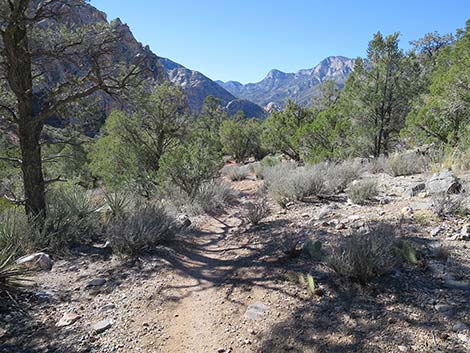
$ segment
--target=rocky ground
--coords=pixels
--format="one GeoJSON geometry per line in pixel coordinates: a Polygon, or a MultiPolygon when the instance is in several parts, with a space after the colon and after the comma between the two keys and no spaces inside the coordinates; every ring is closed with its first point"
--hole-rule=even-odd
{"type": "Polygon", "coordinates": [[[259,197],[256,191],[263,182],[251,179],[232,183],[240,192],[239,201],[220,215],[198,219],[167,248],[161,248],[152,256],[126,261],[111,256],[107,248],[97,246],[84,249],[71,258],[56,261],[52,270],[34,275],[34,285],[14,302],[8,299],[0,304],[0,352],[160,352],[164,353],[259,352],[470,352],[470,259],[467,239],[462,232],[469,220],[457,216],[442,220],[430,212],[431,198],[417,186],[429,178],[424,175],[394,178],[381,173],[378,177],[381,193],[376,201],[364,206],[348,204],[345,194],[329,200],[290,204],[284,211],[270,201],[271,215],[259,226],[249,226],[243,219],[243,204],[259,197]],[[329,268],[304,256],[291,256],[288,250],[296,243],[303,244],[307,239],[320,240],[325,248],[353,230],[366,225],[370,221],[382,221],[396,224],[401,237],[408,239],[418,251],[420,265],[404,265],[391,274],[365,287],[344,282],[329,268]],[[297,273],[312,274],[319,289],[314,296],[295,280],[297,273]],[[447,249],[449,257],[443,256],[442,247],[447,249]]]}

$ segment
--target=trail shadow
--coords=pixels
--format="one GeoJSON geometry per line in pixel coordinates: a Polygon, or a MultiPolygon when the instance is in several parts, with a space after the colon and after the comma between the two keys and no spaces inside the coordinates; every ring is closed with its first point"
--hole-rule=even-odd
{"type": "Polygon", "coordinates": [[[31,293],[22,293],[15,298],[15,302],[8,298],[0,298],[0,330],[4,330],[0,338],[0,353],[41,353],[45,352],[64,353],[83,353],[93,351],[100,351],[100,347],[98,343],[80,339],[81,335],[74,330],[55,327],[55,322],[49,319],[45,321],[37,319],[33,310],[42,310],[41,303],[38,303],[38,299],[31,293]],[[36,307],[32,310],[32,306],[36,307]]]}

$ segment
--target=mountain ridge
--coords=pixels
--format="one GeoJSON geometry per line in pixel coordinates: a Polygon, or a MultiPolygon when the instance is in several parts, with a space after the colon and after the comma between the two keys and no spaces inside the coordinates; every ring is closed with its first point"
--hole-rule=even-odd
{"type": "Polygon", "coordinates": [[[320,84],[328,80],[334,80],[339,86],[343,86],[349,74],[353,70],[355,59],[353,59],[337,55],[339,56],[330,56],[324,59],[315,66],[309,69],[301,69],[296,72],[291,73],[287,73],[277,69],[273,69],[268,72],[264,79],[258,82],[243,84],[237,81],[215,81],[228,91],[239,98],[252,100],[255,103],[267,109],[268,106],[283,106],[287,100],[290,98],[301,104],[309,104],[311,100],[312,96],[318,95],[320,84]]]}

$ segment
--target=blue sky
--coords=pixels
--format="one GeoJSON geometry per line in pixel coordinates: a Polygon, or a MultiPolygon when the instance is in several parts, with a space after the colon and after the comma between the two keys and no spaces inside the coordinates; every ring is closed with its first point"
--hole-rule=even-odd
{"type": "Polygon", "coordinates": [[[365,56],[368,41],[378,29],[385,34],[401,31],[401,46],[407,49],[409,41],[420,37],[429,32],[436,31],[443,33],[454,32],[456,28],[463,27],[470,16],[470,0],[450,0],[444,1],[426,0],[349,0],[335,1],[327,0],[129,0],[91,0],[92,5],[108,14],[108,20],[118,17],[129,25],[138,41],[150,46],[157,55],[169,58],[187,67],[201,72],[212,79],[235,80],[245,83],[261,81],[269,70],[274,68],[287,72],[294,72],[300,69],[312,67],[329,55],[341,55],[349,57],[365,56]]]}

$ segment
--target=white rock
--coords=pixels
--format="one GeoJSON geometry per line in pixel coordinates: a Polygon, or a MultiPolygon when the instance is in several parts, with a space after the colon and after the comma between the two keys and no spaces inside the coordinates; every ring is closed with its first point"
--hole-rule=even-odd
{"type": "Polygon", "coordinates": [[[105,331],[111,327],[112,326],[112,322],[110,320],[106,319],[101,321],[100,321],[92,325],[92,330],[97,334],[99,334],[105,331]]]}
{"type": "Polygon", "coordinates": [[[15,262],[19,265],[21,265],[31,270],[51,270],[53,265],[53,261],[48,254],[42,252],[38,252],[33,254],[21,257],[15,262]]]}
{"type": "Polygon", "coordinates": [[[77,321],[80,317],[81,316],[73,312],[68,312],[70,313],[65,313],[63,316],[56,324],[57,327],[61,327],[68,326],[72,324],[77,321]]]}

